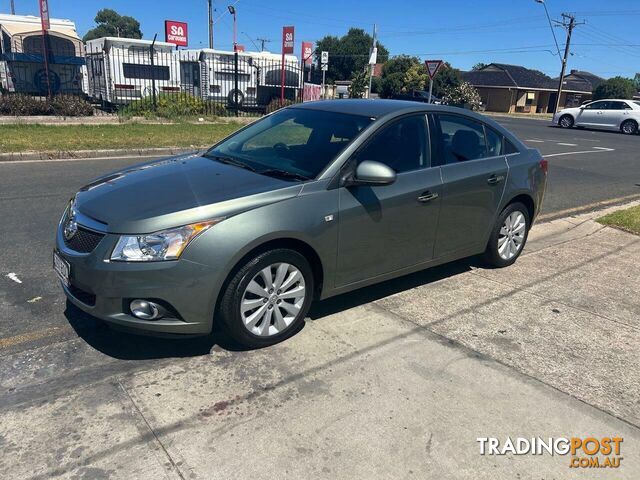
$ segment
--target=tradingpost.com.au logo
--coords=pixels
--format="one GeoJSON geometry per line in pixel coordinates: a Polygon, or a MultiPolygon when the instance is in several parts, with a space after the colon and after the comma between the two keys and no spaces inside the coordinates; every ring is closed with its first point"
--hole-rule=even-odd
{"type": "Polygon", "coordinates": [[[518,437],[514,439],[507,437],[503,441],[495,437],[477,437],[481,455],[557,455],[561,456],[570,455],[569,468],[619,468],[622,460],[621,451],[621,445],[624,440],[620,437],[605,437],[601,438],[591,437],[579,438],[551,437],[547,438],[535,437],[518,437]]]}

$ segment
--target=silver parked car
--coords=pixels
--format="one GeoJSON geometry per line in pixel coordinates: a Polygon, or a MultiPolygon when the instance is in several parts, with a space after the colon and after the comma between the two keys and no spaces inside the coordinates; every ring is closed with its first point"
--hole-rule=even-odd
{"type": "Polygon", "coordinates": [[[606,99],[587,103],[579,107],[569,108],[565,108],[554,115],[553,122],[563,128],[580,127],[614,130],[627,134],[634,134],[638,133],[640,122],[640,102],[631,100],[613,99],[606,99]]]}
{"type": "Polygon", "coordinates": [[[491,266],[502,267],[512,264],[522,252],[530,227],[541,207],[546,184],[547,164],[536,150],[531,150],[493,120],[462,109],[393,100],[338,100],[306,103],[277,111],[231,135],[203,154],[196,153],[150,162],[106,175],[83,187],[70,202],[59,223],[53,262],[68,299],[81,309],[109,323],[139,331],[179,335],[208,334],[214,321],[221,320],[235,339],[251,347],[272,344],[292,334],[301,325],[313,299],[326,298],[463,257],[482,254],[491,266]]]}

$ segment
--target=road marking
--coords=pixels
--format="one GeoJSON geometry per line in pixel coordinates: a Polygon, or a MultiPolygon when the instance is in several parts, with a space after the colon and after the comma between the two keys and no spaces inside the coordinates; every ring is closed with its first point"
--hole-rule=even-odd
{"type": "Polygon", "coordinates": [[[36,340],[54,336],[54,335],[59,333],[62,327],[53,327],[50,328],[18,335],[12,337],[0,338],[0,349],[2,349],[36,340]]]}
{"type": "Polygon", "coordinates": [[[602,150],[610,150],[609,148],[603,147],[592,147],[593,149],[602,150]]]}
{"type": "Polygon", "coordinates": [[[557,145],[566,146],[578,146],[577,144],[567,143],[557,143],[557,145]]]}
{"type": "Polygon", "coordinates": [[[600,149],[596,150],[583,151],[567,152],[551,154],[546,154],[542,156],[546,158],[558,156],[571,155],[582,154],[597,153],[601,153],[615,151],[615,149],[601,147],[600,149]]]}
{"type": "Polygon", "coordinates": [[[5,276],[7,277],[15,282],[19,284],[22,284],[22,281],[18,278],[16,273],[11,272],[5,276]]]}
{"type": "Polygon", "coordinates": [[[29,300],[27,300],[27,303],[35,303],[42,299],[42,297],[41,296],[37,296],[29,300]]]}
{"type": "Polygon", "coordinates": [[[524,141],[527,142],[542,143],[546,142],[544,140],[530,139],[524,141]]]}
{"type": "Polygon", "coordinates": [[[160,159],[179,155],[183,154],[169,155],[151,155],[129,155],[119,156],[103,157],[81,158],[51,159],[14,160],[0,161],[0,165],[7,164],[19,164],[42,163],[65,162],[92,161],[107,160],[115,159],[113,160],[124,159],[134,159],[155,158],[160,159]]]}
{"type": "Polygon", "coordinates": [[[598,207],[605,207],[614,204],[640,199],[640,193],[636,194],[633,194],[593,203],[577,207],[542,214],[537,217],[538,222],[551,218],[558,218],[568,216],[572,214],[594,209],[598,207]]]}

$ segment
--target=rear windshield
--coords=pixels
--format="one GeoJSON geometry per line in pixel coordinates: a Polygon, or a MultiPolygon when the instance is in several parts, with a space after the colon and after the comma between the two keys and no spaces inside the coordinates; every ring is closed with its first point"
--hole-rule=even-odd
{"type": "Polygon", "coordinates": [[[364,128],[372,122],[371,118],[363,116],[298,108],[287,108],[267,117],[224,141],[208,152],[208,156],[217,156],[235,159],[245,163],[257,171],[273,169],[278,169],[309,178],[315,178],[364,128]]]}

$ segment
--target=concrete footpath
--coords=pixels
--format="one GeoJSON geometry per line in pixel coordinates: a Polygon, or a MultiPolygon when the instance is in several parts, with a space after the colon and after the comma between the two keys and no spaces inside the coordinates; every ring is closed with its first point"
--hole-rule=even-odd
{"type": "Polygon", "coordinates": [[[364,478],[505,479],[640,479],[640,237],[596,224],[591,214],[535,225],[523,256],[510,269],[488,270],[477,266],[473,259],[457,262],[323,302],[314,307],[304,328],[293,338],[276,346],[256,351],[232,351],[215,345],[207,355],[151,361],[143,368],[94,380],[89,374],[56,382],[56,363],[84,351],[87,357],[102,355],[81,342],[60,351],[38,349],[5,357],[0,372],[0,471],[3,478],[243,479],[364,478]],[[480,455],[477,437],[497,437],[503,443],[507,437],[616,437],[622,437],[620,468],[570,468],[570,455],[480,455]]]}

